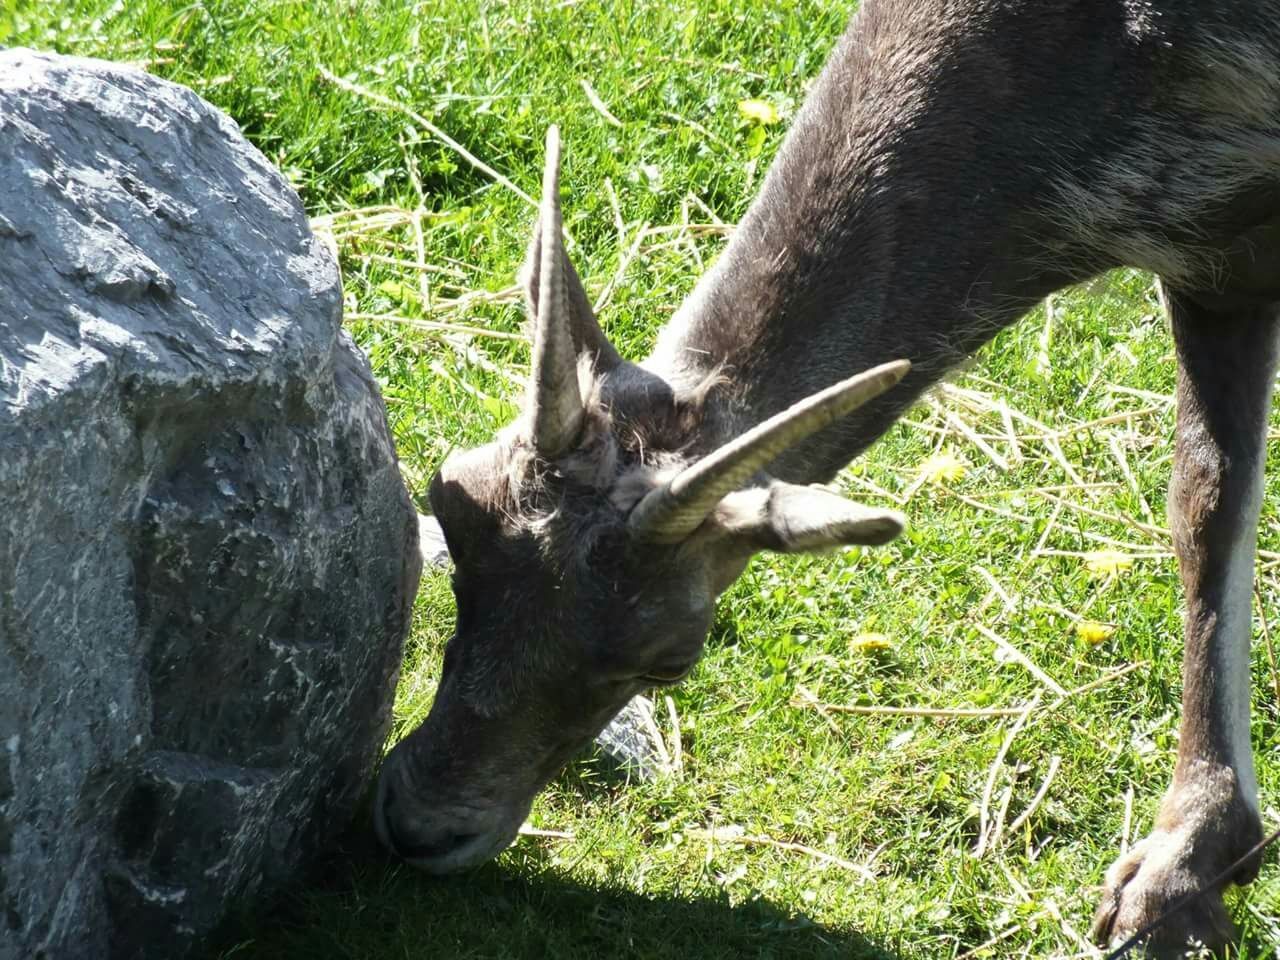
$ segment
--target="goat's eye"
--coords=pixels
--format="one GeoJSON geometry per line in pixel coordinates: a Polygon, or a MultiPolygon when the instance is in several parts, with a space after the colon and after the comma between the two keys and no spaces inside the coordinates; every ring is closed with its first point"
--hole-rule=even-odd
{"type": "Polygon", "coordinates": [[[697,660],[680,663],[664,664],[656,666],[640,676],[639,680],[659,686],[665,686],[677,683],[686,678],[696,665],[697,660]]]}

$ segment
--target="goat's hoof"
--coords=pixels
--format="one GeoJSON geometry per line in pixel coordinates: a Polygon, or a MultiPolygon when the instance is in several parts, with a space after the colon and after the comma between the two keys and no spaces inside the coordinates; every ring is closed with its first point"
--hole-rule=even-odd
{"type": "MultiPolygon", "coordinates": [[[[1115,948],[1162,916],[1183,898],[1205,888],[1261,837],[1261,822],[1237,792],[1208,777],[1193,788],[1171,791],[1163,803],[1154,831],[1109,869],[1090,933],[1101,946],[1115,948]]],[[[1237,872],[1174,910],[1145,938],[1131,956],[1161,960],[1192,958],[1225,958],[1233,956],[1236,932],[1221,895],[1228,883],[1248,883],[1257,873],[1257,857],[1237,872]]]]}
{"type": "MultiPolygon", "coordinates": [[[[1154,921],[1183,896],[1196,890],[1212,879],[1213,873],[1195,868],[1190,845],[1172,835],[1157,831],[1112,865],[1106,877],[1102,899],[1094,917],[1091,935],[1100,946],[1115,948],[1154,921]]],[[[1135,951],[1134,957],[1165,958],[1224,957],[1236,934],[1223,902],[1221,888],[1206,892],[1165,919],[1135,951]]]]}

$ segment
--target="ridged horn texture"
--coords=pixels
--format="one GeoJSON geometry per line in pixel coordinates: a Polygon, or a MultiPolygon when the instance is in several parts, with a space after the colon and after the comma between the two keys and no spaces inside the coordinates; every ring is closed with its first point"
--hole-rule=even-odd
{"type": "Polygon", "coordinates": [[[842,418],[897,384],[911,368],[908,360],[897,360],[877,366],[814,394],[761,423],[680,472],[664,486],[650,492],[634,508],[627,523],[634,536],[649,542],[674,543],[682,541],[701,525],[723,497],[732,492],[782,452],[842,418]]]}
{"type": "Polygon", "coordinates": [[[568,282],[563,268],[567,260],[563,251],[562,221],[559,196],[560,142],[558,127],[548,127],[539,221],[539,251],[535,332],[528,400],[529,438],[540,457],[553,459],[568,451],[580,434],[585,413],[577,373],[577,356],[569,325],[571,318],[568,282]]]}

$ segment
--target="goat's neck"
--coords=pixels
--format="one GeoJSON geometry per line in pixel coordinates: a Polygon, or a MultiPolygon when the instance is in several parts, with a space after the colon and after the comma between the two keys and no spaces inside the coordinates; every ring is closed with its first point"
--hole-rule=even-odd
{"type": "MultiPolygon", "coordinates": [[[[1017,239],[1028,225],[1015,208],[974,197],[974,174],[963,172],[964,147],[941,142],[948,133],[893,105],[925,93],[898,81],[883,90],[868,90],[850,34],[845,37],[799,114],[762,187],[725,251],[662,333],[646,367],[670,381],[679,392],[720,371],[727,385],[711,393],[696,453],[711,448],[816,391],[881,362],[906,357],[914,370],[899,388],[780,458],[770,472],[801,483],[827,480],[881,434],[921,391],[1065,279],[1031,267],[1030,251],[1017,239]]],[[[1017,196],[1007,185],[994,196],[1017,196]]]]}
{"type": "Polygon", "coordinates": [[[1133,42],[1122,4],[1099,4],[1097,19],[1062,17],[1055,4],[1011,6],[999,16],[1020,16],[1019,29],[949,29],[942,5],[926,15],[912,3],[866,7],[843,37],[802,108],[762,187],[727,248],[662,333],[646,367],[683,391],[719,370],[727,385],[710,396],[698,454],[816,391],[883,361],[909,358],[914,370],[898,388],[778,459],[771,472],[792,481],[825,481],[881,434],[922,390],[1053,290],[1111,266],[1116,260],[1073,234],[1061,200],[1102,210],[1112,198],[1094,187],[1110,170],[1134,168],[1139,161],[1114,154],[1128,144],[1147,149],[1139,119],[1159,95],[1144,80],[1156,71],[1117,72],[1113,64],[1164,47],[1133,42]],[[1094,79],[1114,109],[1100,111],[1094,79]]]}

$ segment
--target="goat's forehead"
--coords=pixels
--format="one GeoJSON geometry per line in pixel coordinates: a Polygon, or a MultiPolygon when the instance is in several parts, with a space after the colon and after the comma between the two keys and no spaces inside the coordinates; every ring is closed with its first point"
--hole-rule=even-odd
{"type": "Polygon", "coordinates": [[[431,481],[428,493],[432,511],[440,523],[456,560],[463,539],[495,533],[512,509],[509,478],[510,463],[509,454],[498,444],[492,443],[480,447],[450,454],[431,481]]]}
{"type": "Polygon", "coordinates": [[[508,479],[511,466],[511,455],[506,446],[492,441],[482,446],[451,453],[442,464],[433,482],[431,494],[434,499],[438,497],[446,501],[461,498],[474,503],[488,502],[505,495],[509,487],[508,479]]]}

